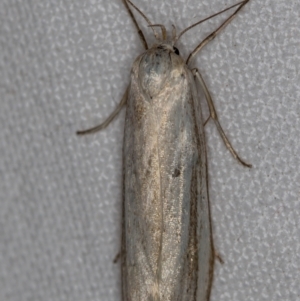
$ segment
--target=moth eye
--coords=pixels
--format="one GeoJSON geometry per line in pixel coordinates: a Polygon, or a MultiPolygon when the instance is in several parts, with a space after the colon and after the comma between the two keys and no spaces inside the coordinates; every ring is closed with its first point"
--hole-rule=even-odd
{"type": "Polygon", "coordinates": [[[173,46],[174,53],[178,55],[180,54],[178,48],[174,47],[173,46]]]}

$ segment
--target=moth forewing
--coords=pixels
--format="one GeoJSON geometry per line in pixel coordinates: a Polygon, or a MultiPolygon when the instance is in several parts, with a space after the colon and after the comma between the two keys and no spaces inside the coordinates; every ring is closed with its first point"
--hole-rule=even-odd
{"type": "MultiPolygon", "coordinates": [[[[129,0],[123,0],[144,45],[147,50],[138,57],[133,64],[130,83],[119,105],[104,123],[89,130],[78,132],[78,134],[92,133],[107,126],[127,102],[123,150],[123,182],[122,265],[123,301],[138,301],[142,300],[157,301],[208,301],[212,285],[214,261],[214,255],[208,188],[207,161],[203,118],[195,80],[200,84],[204,91],[210,111],[210,116],[214,121],[227,147],[235,158],[245,165],[250,166],[240,159],[227,138],[218,120],[211,97],[198,70],[190,69],[174,45],[182,34],[203,20],[191,26],[177,37],[173,27],[173,38],[168,41],[165,27],[160,24],[152,24],[144,14],[129,0]],[[139,12],[153,30],[158,43],[149,48],[130,8],[129,4],[139,12]],[[160,28],[162,32],[161,37],[157,34],[156,27],[160,28]]],[[[235,12],[223,22],[221,26],[198,45],[187,59],[188,64],[198,51],[219,33],[249,0],[245,0],[231,7],[239,5],[235,12]]]]}
{"type": "Polygon", "coordinates": [[[160,44],[150,49],[138,58],[133,64],[130,88],[125,120],[124,149],[124,181],[125,255],[123,259],[123,273],[126,273],[124,291],[125,300],[189,300],[193,300],[197,294],[197,300],[206,300],[210,290],[212,276],[213,250],[207,189],[206,154],[201,110],[192,73],[187,67],[183,59],[175,53],[169,44],[160,44]]]}

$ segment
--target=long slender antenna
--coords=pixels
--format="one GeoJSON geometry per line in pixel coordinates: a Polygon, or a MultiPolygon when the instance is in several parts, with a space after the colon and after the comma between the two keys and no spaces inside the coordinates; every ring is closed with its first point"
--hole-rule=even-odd
{"type": "Polygon", "coordinates": [[[195,23],[185,29],[180,33],[175,42],[177,42],[183,34],[184,34],[191,29],[204,22],[210,19],[227,11],[243,3],[245,1],[242,1],[238,3],[229,7],[210,16],[195,23]]]}
{"type": "Polygon", "coordinates": [[[139,36],[143,45],[146,50],[148,49],[148,45],[144,35],[137,22],[127,2],[127,0],[123,0],[124,6],[125,4],[126,9],[130,16],[137,30],[139,36]]]}
{"type": "Polygon", "coordinates": [[[143,17],[146,21],[148,24],[148,25],[152,25],[152,24],[145,14],[134,4],[129,0],[124,0],[127,2],[143,17]]]}
{"type": "Polygon", "coordinates": [[[206,37],[190,54],[186,62],[187,66],[189,63],[202,48],[209,42],[215,38],[218,33],[232,21],[232,20],[242,8],[244,6],[250,1],[248,0],[246,0],[242,2],[242,3],[234,13],[229,17],[213,32],[206,37]]]}
{"type": "MultiPolygon", "coordinates": [[[[122,0],[128,2],[141,16],[145,19],[149,26],[153,25],[152,24],[145,14],[134,4],[129,0],[122,0]]],[[[160,39],[159,38],[154,28],[152,27],[153,32],[156,39],[160,39]]],[[[147,47],[146,49],[148,49],[147,47]]]]}

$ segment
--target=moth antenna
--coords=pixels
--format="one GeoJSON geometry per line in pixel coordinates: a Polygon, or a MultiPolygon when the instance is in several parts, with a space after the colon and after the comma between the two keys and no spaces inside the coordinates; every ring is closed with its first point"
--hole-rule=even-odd
{"type": "Polygon", "coordinates": [[[237,6],[242,4],[242,3],[246,1],[242,1],[229,7],[210,16],[195,23],[191,25],[185,29],[180,33],[175,41],[176,43],[181,37],[181,36],[191,29],[204,22],[210,19],[227,11],[237,6]]]}
{"type": "Polygon", "coordinates": [[[126,1],[142,16],[146,21],[148,24],[148,26],[152,28],[154,35],[157,40],[159,40],[158,34],[157,33],[152,26],[152,24],[146,15],[134,4],[129,0],[124,0],[126,1]]]}

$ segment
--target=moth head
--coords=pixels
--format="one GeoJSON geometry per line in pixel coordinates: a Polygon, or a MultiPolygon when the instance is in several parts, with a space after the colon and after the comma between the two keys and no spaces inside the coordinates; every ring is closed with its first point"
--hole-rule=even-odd
{"type": "Polygon", "coordinates": [[[179,56],[180,54],[180,53],[177,47],[173,46],[174,45],[170,42],[162,42],[164,43],[160,43],[157,47],[158,49],[162,49],[167,50],[174,53],[179,56]]]}

